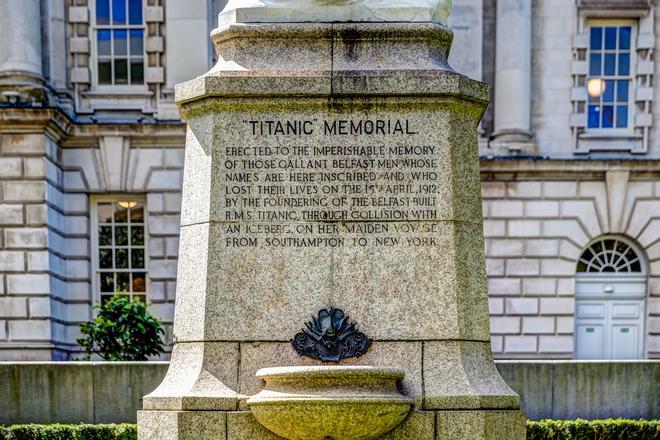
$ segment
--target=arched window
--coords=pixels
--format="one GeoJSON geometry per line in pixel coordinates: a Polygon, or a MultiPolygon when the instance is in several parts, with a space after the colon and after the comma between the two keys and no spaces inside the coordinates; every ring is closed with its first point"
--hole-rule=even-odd
{"type": "Polygon", "coordinates": [[[604,238],[594,242],[587,248],[583,252],[578,261],[577,268],[577,273],[643,273],[643,268],[641,259],[634,247],[623,240],[616,238],[604,238]]]}

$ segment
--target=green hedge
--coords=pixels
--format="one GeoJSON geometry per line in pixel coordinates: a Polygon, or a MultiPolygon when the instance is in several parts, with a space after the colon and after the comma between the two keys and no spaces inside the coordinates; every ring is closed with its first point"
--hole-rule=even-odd
{"type": "Polygon", "coordinates": [[[595,420],[590,421],[577,419],[568,421],[556,420],[527,421],[527,440],[660,440],[660,420],[650,420],[652,421],[619,419],[595,420]]]}
{"type": "Polygon", "coordinates": [[[14,425],[6,427],[0,426],[0,440],[137,440],[137,427],[133,424],[91,424],[69,425],[60,424],[38,425],[34,424],[32,425],[14,425]]]}
{"type": "MultiPolygon", "coordinates": [[[[621,419],[593,420],[592,421],[580,420],[567,421],[555,420],[527,421],[527,440],[660,440],[660,420],[646,421],[640,421],[621,419]]],[[[7,427],[0,426],[0,440],[137,440],[137,429],[135,424],[99,425],[85,424],[77,425],[54,425],[15,425],[7,427]]]]}

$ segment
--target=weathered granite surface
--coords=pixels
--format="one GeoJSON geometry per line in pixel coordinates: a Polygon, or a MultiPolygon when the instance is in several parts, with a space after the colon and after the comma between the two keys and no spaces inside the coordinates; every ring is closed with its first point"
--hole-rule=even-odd
{"type": "Polygon", "coordinates": [[[332,305],[342,309],[373,342],[366,355],[341,360],[339,366],[358,365],[401,368],[407,374],[399,390],[414,402],[413,412],[384,439],[440,438],[513,439],[524,437],[524,414],[519,411],[519,397],[502,381],[490,354],[489,329],[476,129],[488,99],[488,87],[454,72],[446,61],[453,34],[443,24],[449,2],[413,0],[398,3],[406,22],[393,22],[396,5],[389,1],[262,1],[231,2],[213,36],[220,60],[209,73],[178,86],[175,95],[188,124],[175,326],[176,346],[169,375],[154,393],[146,398],[140,437],[154,438],[158,416],[161,412],[226,411],[226,438],[276,438],[252,417],[249,399],[264,387],[254,373],[264,367],[318,366],[321,362],[299,356],[288,341],[321,309],[332,305]]]}
{"type": "Polygon", "coordinates": [[[349,22],[353,21],[376,22],[386,21],[415,22],[422,22],[426,21],[446,24],[451,7],[451,0],[274,0],[230,0],[225,8],[219,15],[219,27],[234,22],[253,23],[274,22],[299,22],[303,21],[322,22],[349,22]]]}
{"type": "Polygon", "coordinates": [[[400,425],[410,411],[412,400],[402,395],[397,388],[397,382],[405,376],[404,370],[389,367],[381,368],[370,366],[296,366],[259,369],[256,376],[265,381],[264,389],[247,401],[251,411],[260,423],[276,434],[291,439],[325,439],[329,437],[338,440],[367,439],[378,438],[400,425]]]}

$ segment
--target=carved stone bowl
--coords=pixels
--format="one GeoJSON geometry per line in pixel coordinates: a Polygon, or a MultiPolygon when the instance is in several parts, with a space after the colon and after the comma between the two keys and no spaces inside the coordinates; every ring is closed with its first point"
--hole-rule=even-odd
{"type": "Polygon", "coordinates": [[[403,421],[410,409],[413,400],[398,392],[397,383],[405,377],[401,369],[364,366],[318,366],[314,367],[284,367],[260,369],[256,375],[265,381],[265,388],[247,401],[253,414],[261,424],[276,434],[290,440],[365,440],[378,438],[393,429],[403,421]]]}

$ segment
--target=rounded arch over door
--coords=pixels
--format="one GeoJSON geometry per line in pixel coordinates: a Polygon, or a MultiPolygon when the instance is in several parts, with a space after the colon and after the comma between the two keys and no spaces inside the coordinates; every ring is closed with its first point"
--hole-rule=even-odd
{"type": "Polygon", "coordinates": [[[643,357],[644,326],[647,285],[647,267],[645,255],[634,242],[624,237],[616,236],[603,236],[591,242],[583,251],[578,259],[576,271],[575,350],[575,357],[579,359],[637,359],[643,357]]]}

